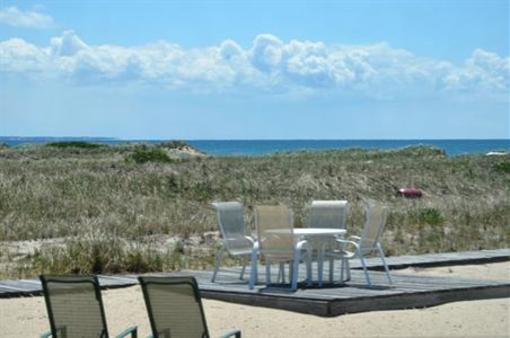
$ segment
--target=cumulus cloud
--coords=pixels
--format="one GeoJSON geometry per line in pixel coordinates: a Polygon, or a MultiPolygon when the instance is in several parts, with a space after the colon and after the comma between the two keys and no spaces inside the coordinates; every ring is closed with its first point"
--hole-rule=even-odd
{"type": "Polygon", "coordinates": [[[52,27],[54,25],[54,21],[52,17],[42,13],[34,11],[22,11],[15,7],[8,7],[0,10],[0,23],[6,24],[14,27],[33,28],[39,28],[39,29],[52,27]]]}
{"type": "Polygon", "coordinates": [[[505,58],[493,53],[481,49],[477,49],[461,68],[460,67],[446,76],[444,80],[446,88],[451,90],[470,91],[474,89],[480,89],[486,91],[509,91],[510,83],[510,57],[505,58]]]}
{"type": "Polygon", "coordinates": [[[79,84],[104,84],[109,81],[126,83],[134,81],[162,85],[168,88],[215,91],[236,90],[247,87],[268,92],[317,92],[327,90],[342,93],[355,93],[375,97],[389,97],[406,93],[456,92],[461,93],[508,93],[510,87],[509,70],[510,59],[481,49],[475,50],[469,59],[458,65],[449,62],[417,56],[409,51],[394,48],[384,43],[357,46],[329,45],[320,42],[293,40],[285,42],[270,34],[257,35],[250,47],[244,48],[232,40],[226,40],[216,46],[197,49],[185,49],[178,45],[163,41],[136,47],[128,47],[113,45],[89,45],[73,31],[65,31],[60,36],[52,38],[48,46],[39,47],[20,39],[12,39],[0,42],[0,72],[39,74],[43,76],[64,78],[79,84]]]}
{"type": "Polygon", "coordinates": [[[35,46],[21,39],[15,38],[0,42],[0,72],[3,71],[24,73],[43,72],[47,70],[50,65],[50,59],[48,54],[45,50],[35,46]]]}

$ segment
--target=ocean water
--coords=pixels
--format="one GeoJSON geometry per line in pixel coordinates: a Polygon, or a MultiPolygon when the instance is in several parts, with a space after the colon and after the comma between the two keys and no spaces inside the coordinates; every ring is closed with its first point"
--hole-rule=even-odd
{"type": "MultiPolygon", "coordinates": [[[[416,145],[430,145],[445,150],[447,154],[452,156],[468,154],[482,154],[492,151],[510,151],[510,139],[457,140],[442,140],[436,139],[434,140],[186,140],[190,145],[208,154],[225,156],[240,155],[256,156],[280,152],[307,150],[324,150],[357,148],[366,149],[396,149],[416,145]]],[[[0,143],[5,143],[12,146],[28,143],[43,143],[57,141],[79,140],[109,144],[118,144],[132,142],[139,142],[158,143],[166,140],[125,140],[110,138],[78,138],[28,137],[0,137],[0,143]]]]}
{"type": "Polygon", "coordinates": [[[502,139],[498,140],[234,140],[202,140],[188,141],[189,144],[207,153],[218,155],[260,155],[287,151],[310,150],[324,150],[357,148],[366,149],[397,149],[413,145],[430,145],[445,150],[448,155],[456,155],[482,153],[499,150],[504,151],[510,151],[510,139],[502,139]]]}

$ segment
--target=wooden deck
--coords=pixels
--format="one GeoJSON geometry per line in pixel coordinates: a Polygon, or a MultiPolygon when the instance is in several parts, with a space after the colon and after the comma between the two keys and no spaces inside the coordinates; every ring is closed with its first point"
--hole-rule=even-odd
{"type": "MultiPolygon", "coordinates": [[[[239,280],[239,268],[222,268],[216,283],[210,283],[211,271],[185,271],[178,273],[158,273],[153,275],[194,275],[198,281],[202,296],[206,298],[251,305],[281,309],[323,316],[335,316],[348,313],[383,310],[426,307],[455,301],[510,297],[510,279],[500,281],[421,276],[414,274],[403,274],[396,271],[392,271],[393,284],[389,285],[384,273],[379,271],[380,265],[374,258],[368,262],[372,269],[370,273],[374,287],[368,288],[365,284],[363,272],[357,269],[352,270],[352,280],[344,284],[327,284],[322,288],[315,287],[306,288],[301,284],[297,292],[291,292],[286,285],[275,285],[268,287],[260,284],[253,290],[249,290],[246,281],[239,280]]],[[[510,249],[418,256],[411,256],[388,258],[391,267],[445,265],[449,263],[452,265],[510,260],[510,249]]],[[[39,280],[0,280],[0,297],[9,297],[41,294],[39,280]]],[[[100,275],[100,284],[106,288],[119,287],[137,284],[136,275],[118,275],[112,276],[100,275]]],[[[259,268],[259,280],[264,281],[264,269],[259,268]]],[[[324,278],[328,279],[328,264],[325,264],[324,278]]],[[[300,270],[300,277],[304,279],[304,265],[300,270]]],[[[276,269],[271,274],[276,277],[276,269]]],[[[338,280],[338,270],[334,276],[338,280]]]]}

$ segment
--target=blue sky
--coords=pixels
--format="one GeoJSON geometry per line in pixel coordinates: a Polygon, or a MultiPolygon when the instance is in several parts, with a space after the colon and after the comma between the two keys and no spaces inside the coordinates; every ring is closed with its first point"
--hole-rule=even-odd
{"type": "Polygon", "coordinates": [[[509,92],[510,88],[509,1],[476,1],[259,1],[255,2],[207,1],[168,2],[164,1],[72,1],[16,2],[0,0],[0,135],[37,136],[106,136],[143,139],[274,139],[481,138],[510,138],[509,92]]]}

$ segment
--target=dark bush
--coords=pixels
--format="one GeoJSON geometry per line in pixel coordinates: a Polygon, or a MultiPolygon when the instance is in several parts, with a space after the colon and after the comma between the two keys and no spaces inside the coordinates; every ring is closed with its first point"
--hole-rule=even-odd
{"type": "Polygon", "coordinates": [[[495,165],[495,169],[500,172],[503,173],[510,173],[510,162],[500,162],[495,165]]]}
{"type": "Polygon", "coordinates": [[[158,146],[163,148],[174,149],[181,149],[185,147],[189,147],[189,145],[183,141],[178,140],[174,140],[172,141],[164,142],[159,144],[158,146]]]}
{"type": "Polygon", "coordinates": [[[106,145],[102,144],[92,143],[81,141],[64,141],[62,142],[51,142],[46,144],[47,147],[62,148],[71,148],[90,149],[94,149],[107,147],[106,145]]]}
{"type": "Polygon", "coordinates": [[[142,163],[153,162],[168,163],[173,161],[163,149],[159,148],[152,148],[142,147],[134,150],[134,152],[125,157],[127,162],[133,161],[140,164],[142,163]]]}

